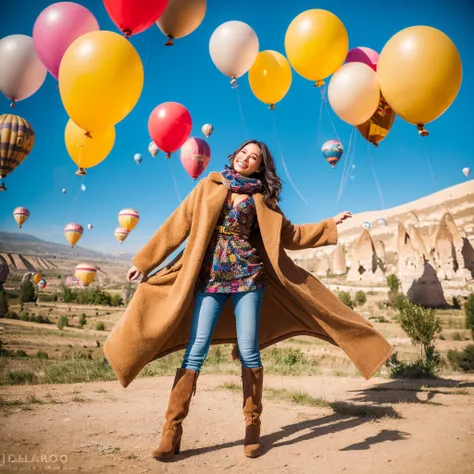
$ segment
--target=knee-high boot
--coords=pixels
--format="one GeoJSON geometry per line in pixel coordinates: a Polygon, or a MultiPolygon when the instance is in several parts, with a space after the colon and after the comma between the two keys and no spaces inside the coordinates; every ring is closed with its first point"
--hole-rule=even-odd
{"type": "Polygon", "coordinates": [[[182,435],[183,431],[182,426],[182,422],[188,414],[192,395],[196,390],[196,381],[200,373],[190,369],[177,368],[174,383],[170,395],[168,407],[165,416],[166,420],[163,427],[163,431],[161,441],[159,447],[152,452],[153,457],[160,460],[169,460],[175,454],[179,454],[182,435]]]}
{"type": "Polygon", "coordinates": [[[263,367],[257,368],[248,368],[242,367],[243,403],[243,413],[245,417],[244,455],[248,457],[258,457],[261,453],[261,448],[259,442],[261,421],[260,417],[262,410],[263,372],[263,367]]]}

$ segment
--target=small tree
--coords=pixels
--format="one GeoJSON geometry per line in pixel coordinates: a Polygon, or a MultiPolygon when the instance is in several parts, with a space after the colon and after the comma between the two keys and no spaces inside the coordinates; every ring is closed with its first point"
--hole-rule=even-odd
{"type": "Polygon", "coordinates": [[[6,293],[4,289],[0,290],[0,318],[4,318],[8,312],[9,308],[8,305],[8,301],[6,293]]]}
{"type": "Polygon", "coordinates": [[[96,330],[101,331],[105,330],[105,326],[103,322],[99,322],[97,323],[96,324],[96,330]]]}
{"type": "Polygon", "coordinates": [[[350,308],[352,308],[354,307],[354,303],[351,298],[351,296],[349,292],[341,291],[338,295],[340,301],[350,308]]]}
{"type": "Polygon", "coordinates": [[[397,376],[425,376],[435,376],[440,363],[440,354],[436,351],[434,343],[436,336],[442,329],[440,318],[436,316],[436,310],[424,307],[410,303],[407,299],[400,304],[400,314],[397,319],[401,326],[411,340],[412,344],[420,346],[421,355],[421,359],[412,364],[400,362],[396,357],[392,357],[391,364],[392,375],[397,376]]]}
{"type": "Polygon", "coordinates": [[[464,305],[464,310],[466,318],[466,322],[465,325],[466,329],[470,329],[471,331],[472,338],[474,339],[474,293],[471,293],[468,298],[465,304],[464,305]]]}
{"type": "Polygon", "coordinates": [[[32,282],[30,281],[24,281],[20,286],[20,301],[24,303],[25,302],[34,302],[36,299],[35,288],[32,282]]]}
{"type": "Polygon", "coordinates": [[[115,294],[111,296],[111,299],[110,304],[115,307],[119,306],[123,304],[123,300],[121,296],[119,294],[115,294]]]}
{"type": "Polygon", "coordinates": [[[63,315],[58,319],[57,326],[61,331],[66,325],[66,327],[70,325],[69,324],[68,318],[66,315],[63,315]]]}
{"type": "Polygon", "coordinates": [[[401,283],[399,279],[396,275],[389,275],[386,280],[387,284],[388,287],[391,292],[398,293],[401,285],[401,283]]]}
{"type": "Polygon", "coordinates": [[[82,313],[80,317],[79,324],[79,325],[82,329],[87,323],[87,321],[85,313],[82,313]]]}
{"type": "Polygon", "coordinates": [[[355,297],[355,301],[356,305],[361,306],[365,304],[367,300],[367,298],[365,292],[361,290],[359,290],[358,292],[357,290],[355,297]]]}

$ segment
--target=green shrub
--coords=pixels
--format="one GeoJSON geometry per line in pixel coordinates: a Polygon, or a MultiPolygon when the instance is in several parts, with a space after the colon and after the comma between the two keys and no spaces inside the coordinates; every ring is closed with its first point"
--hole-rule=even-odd
{"type": "Polygon", "coordinates": [[[115,294],[111,296],[110,305],[116,307],[120,306],[123,304],[123,300],[121,296],[119,294],[115,294]]]}
{"type": "Polygon", "coordinates": [[[461,309],[461,306],[459,301],[459,297],[453,296],[452,301],[452,309],[461,309]]]}
{"type": "Polygon", "coordinates": [[[387,284],[388,287],[391,292],[398,293],[401,285],[401,283],[399,279],[396,275],[389,275],[386,280],[387,284]]]}
{"type": "Polygon", "coordinates": [[[23,321],[30,321],[30,319],[28,313],[24,312],[22,312],[20,316],[20,319],[23,321]]]}
{"type": "Polygon", "coordinates": [[[470,344],[461,351],[451,350],[448,353],[448,359],[453,367],[456,369],[460,369],[465,372],[474,372],[474,344],[470,344]]]}
{"type": "Polygon", "coordinates": [[[38,351],[36,355],[37,358],[40,359],[48,359],[49,357],[47,352],[42,351],[38,351]]]}
{"type": "Polygon", "coordinates": [[[66,327],[69,326],[69,321],[67,316],[66,315],[63,315],[58,319],[57,326],[61,331],[66,325],[66,327]]]}
{"type": "Polygon", "coordinates": [[[6,318],[18,320],[20,319],[19,314],[14,311],[9,310],[6,315],[6,318]]]}
{"type": "Polygon", "coordinates": [[[365,292],[361,290],[360,290],[356,292],[355,299],[355,303],[357,306],[361,306],[365,304],[367,300],[367,298],[365,292]]]}
{"type": "Polygon", "coordinates": [[[349,292],[342,291],[338,293],[338,296],[341,302],[350,308],[352,308],[354,307],[354,303],[351,298],[351,296],[349,292]]]}
{"type": "Polygon", "coordinates": [[[468,298],[465,304],[464,305],[464,309],[466,320],[466,326],[465,324],[466,329],[470,329],[472,334],[472,338],[474,339],[474,293],[471,293],[468,298]]]}
{"type": "Polygon", "coordinates": [[[100,322],[96,323],[95,329],[99,331],[101,331],[105,330],[105,326],[103,322],[100,322]]]}
{"type": "Polygon", "coordinates": [[[82,313],[80,317],[79,324],[79,325],[82,329],[87,323],[87,319],[85,313],[82,313]]]}

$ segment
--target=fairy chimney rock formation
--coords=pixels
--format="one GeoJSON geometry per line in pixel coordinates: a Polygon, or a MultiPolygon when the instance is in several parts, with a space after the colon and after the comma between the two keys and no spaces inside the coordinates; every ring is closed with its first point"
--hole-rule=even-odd
{"type": "Polygon", "coordinates": [[[446,303],[441,285],[437,277],[434,265],[424,254],[423,246],[421,238],[414,227],[410,225],[411,235],[401,223],[399,223],[397,240],[398,248],[398,276],[401,282],[401,291],[406,294],[412,303],[435,307],[444,306],[446,303]]]}
{"type": "Polygon", "coordinates": [[[316,271],[316,275],[319,276],[324,276],[324,277],[328,275],[330,271],[330,264],[328,255],[325,253],[320,253],[318,256],[318,261],[316,271]]]}
{"type": "Polygon", "coordinates": [[[353,245],[351,255],[351,266],[347,278],[348,281],[354,281],[372,283],[384,282],[385,278],[383,268],[383,262],[378,258],[375,247],[370,234],[368,230],[364,230],[353,245]]]}
{"type": "Polygon", "coordinates": [[[346,260],[344,250],[344,246],[338,243],[332,255],[332,261],[331,270],[334,275],[344,275],[347,271],[346,260]]]}

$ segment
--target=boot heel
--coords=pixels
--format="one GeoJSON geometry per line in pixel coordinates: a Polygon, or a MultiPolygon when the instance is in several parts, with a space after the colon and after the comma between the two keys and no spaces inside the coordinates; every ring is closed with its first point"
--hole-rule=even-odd
{"type": "Polygon", "coordinates": [[[181,436],[177,444],[176,445],[174,452],[175,455],[180,454],[181,440],[181,436]]]}

